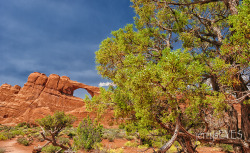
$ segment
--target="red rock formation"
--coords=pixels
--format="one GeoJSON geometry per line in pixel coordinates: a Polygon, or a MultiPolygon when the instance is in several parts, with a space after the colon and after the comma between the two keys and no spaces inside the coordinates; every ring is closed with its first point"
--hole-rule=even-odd
{"type": "Polygon", "coordinates": [[[86,116],[85,104],[81,98],[75,97],[73,95],[75,89],[81,88],[86,89],[91,96],[98,95],[100,91],[98,87],[90,86],[84,84],[79,82],[70,80],[70,78],[65,76],[60,77],[60,75],[52,74],[48,77],[42,73],[35,72],[35,73],[30,74],[27,81],[22,88],[19,86],[12,86],[7,84],[3,84],[0,88],[0,124],[7,123],[32,122],[39,118],[43,117],[46,115],[51,114],[58,110],[66,112],[72,112],[76,109],[82,108],[85,115],[86,116]]]}

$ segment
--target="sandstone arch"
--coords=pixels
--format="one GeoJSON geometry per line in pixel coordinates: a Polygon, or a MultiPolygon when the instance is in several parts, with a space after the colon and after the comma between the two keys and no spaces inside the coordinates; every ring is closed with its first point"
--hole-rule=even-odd
{"type": "Polygon", "coordinates": [[[44,73],[35,72],[30,74],[27,81],[22,88],[19,86],[13,86],[5,84],[0,87],[0,104],[1,108],[0,115],[0,123],[14,122],[25,121],[32,122],[36,119],[44,116],[44,115],[52,113],[58,110],[68,112],[78,109],[84,112],[85,110],[85,104],[81,98],[75,97],[74,98],[73,94],[75,90],[81,88],[86,90],[92,97],[100,93],[100,89],[97,87],[87,85],[76,81],[70,80],[70,78],[66,76],[61,77],[56,74],[51,74],[48,78],[44,73]]]}

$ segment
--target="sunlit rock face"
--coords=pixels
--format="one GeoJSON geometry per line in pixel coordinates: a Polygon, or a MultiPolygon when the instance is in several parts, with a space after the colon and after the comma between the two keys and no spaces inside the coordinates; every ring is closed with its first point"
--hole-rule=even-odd
{"type": "Polygon", "coordinates": [[[60,76],[56,74],[52,74],[48,77],[42,73],[35,72],[30,74],[27,81],[22,88],[18,85],[12,86],[8,84],[3,84],[0,88],[0,124],[6,124],[8,123],[13,124],[21,122],[29,122],[34,123],[36,119],[44,117],[45,115],[52,114],[56,111],[61,111],[68,112],[74,114],[78,114],[78,117],[83,117],[90,113],[86,113],[85,105],[84,101],[80,98],[73,96],[74,90],[81,88],[85,89],[92,97],[99,94],[100,92],[99,88],[97,87],[85,85],[85,84],[70,80],[70,78],[65,76],[60,77],[60,76]]]}

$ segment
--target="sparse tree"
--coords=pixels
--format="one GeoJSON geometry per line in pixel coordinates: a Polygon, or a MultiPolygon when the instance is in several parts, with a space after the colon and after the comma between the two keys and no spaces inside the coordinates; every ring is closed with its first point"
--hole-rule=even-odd
{"type": "Polygon", "coordinates": [[[196,146],[192,143],[197,140],[204,143],[232,144],[236,152],[250,153],[250,133],[249,75],[250,21],[250,0],[236,0],[181,0],[177,1],[165,0],[132,0],[136,14],[135,25],[129,24],[125,28],[112,32],[112,37],[105,40],[101,43],[100,48],[96,53],[97,69],[102,76],[113,81],[116,87],[106,90],[102,89],[100,96],[87,100],[89,108],[97,106],[102,113],[105,108],[113,107],[117,118],[124,119],[129,127],[139,133],[156,129],[164,129],[173,137],[157,152],[166,152],[175,140],[182,146],[182,150],[187,153],[194,153],[196,146]],[[237,104],[241,106],[241,127],[238,127],[238,114],[232,104],[237,104]],[[199,134],[218,132],[217,137],[209,138],[199,134]],[[225,139],[225,135],[230,136],[225,139]],[[221,138],[224,133],[224,139],[221,138]]]}
{"type": "Polygon", "coordinates": [[[60,143],[58,137],[60,133],[64,128],[72,126],[72,125],[76,119],[75,117],[71,115],[67,115],[63,112],[55,112],[53,116],[49,115],[41,119],[37,120],[37,122],[40,126],[42,130],[41,134],[44,139],[48,141],[44,146],[35,149],[36,153],[37,152],[41,151],[43,147],[47,146],[50,142],[53,146],[57,146],[61,148],[58,152],[62,150],[67,150],[71,148],[71,144],[69,142],[66,144],[64,144],[60,143]]]}

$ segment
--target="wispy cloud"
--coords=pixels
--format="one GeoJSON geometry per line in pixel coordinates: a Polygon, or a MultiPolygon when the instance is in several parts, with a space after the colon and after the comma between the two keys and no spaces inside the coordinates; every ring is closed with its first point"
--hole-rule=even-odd
{"type": "Polygon", "coordinates": [[[114,83],[110,82],[100,82],[98,86],[100,87],[104,87],[107,86],[105,87],[110,86],[116,86],[114,83]]]}

